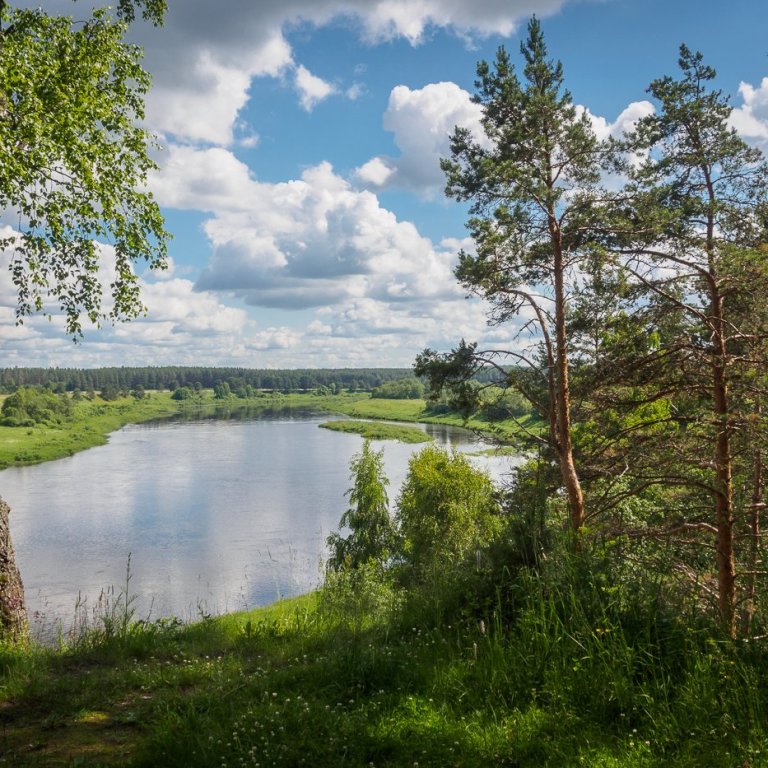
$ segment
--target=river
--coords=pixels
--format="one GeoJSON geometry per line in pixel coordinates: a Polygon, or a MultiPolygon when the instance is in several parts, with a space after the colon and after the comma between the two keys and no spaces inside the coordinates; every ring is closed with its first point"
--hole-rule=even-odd
{"type": "MultiPolygon", "coordinates": [[[[318,428],[330,415],[305,412],[273,412],[226,420],[168,421],[126,427],[112,434],[108,444],[54,462],[0,471],[0,493],[11,505],[11,529],[23,578],[34,635],[46,639],[99,616],[106,602],[128,593],[135,619],[178,616],[184,620],[261,605],[309,590],[320,582],[326,537],[337,526],[346,504],[344,494],[349,485],[349,460],[363,446],[361,437],[318,428]]],[[[421,447],[388,441],[372,443],[377,450],[383,447],[391,502],[405,477],[409,456],[421,447]]],[[[472,433],[450,427],[421,425],[439,444],[474,451],[478,444],[472,433]]],[[[514,461],[500,457],[473,459],[499,480],[514,461]]]]}

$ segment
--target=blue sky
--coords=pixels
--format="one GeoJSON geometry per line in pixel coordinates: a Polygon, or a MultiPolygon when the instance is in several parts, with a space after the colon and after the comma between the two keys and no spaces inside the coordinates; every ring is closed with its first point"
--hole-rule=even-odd
{"type": "MultiPolygon", "coordinates": [[[[443,198],[439,157],[447,153],[447,136],[456,123],[478,130],[478,109],[470,100],[477,60],[492,58],[501,43],[516,56],[530,14],[539,15],[552,56],[561,59],[574,101],[589,110],[600,135],[615,134],[651,109],[645,90],[652,78],[675,73],[679,43],[701,51],[718,72],[718,86],[733,96],[733,124],[751,144],[768,148],[768,10],[762,0],[504,0],[226,0],[172,0],[164,29],[136,26],[131,35],[144,46],[154,85],[148,100],[147,124],[161,138],[160,169],[149,181],[173,231],[171,271],[162,275],[142,274],[147,316],[129,324],[90,330],[77,347],[63,335],[60,319],[31,318],[18,328],[13,321],[14,296],[6,274],[0,275],[0,339],[4,365],[82,366],[187,364],[292,367],[408,366],[424,346],[447,350],[462,337],[513,346],[517,325],[487,329],[482,301],[466,299],[451,274],[457,250],[467,246],[463,207],[443,198]]],[[[78,12],[94,3],[50,0],[50,12],[78,12]]],[[[8,213],[0,225],[13,226],[8,213]]]]}

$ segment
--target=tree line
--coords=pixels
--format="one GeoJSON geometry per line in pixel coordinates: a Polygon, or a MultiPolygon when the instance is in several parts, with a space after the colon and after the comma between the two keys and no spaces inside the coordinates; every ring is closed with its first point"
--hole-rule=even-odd
{"type": "Polygon", "coordinates": [[[58,392],[115,390],[127,392],[139,388],[146,390],[175,390],[182,387],[211,389],[225,382],[234,394],[247,387],[257,390],[267,390],[279,392],[292,392],[314,390],[325,387],[355,391],[369,391],[386,383],[412,377],[412,370],[405,368],[316,369],[255,369],[236,367],[190,367],[177,366],[151,367],[107,367],[95,369],[61,368],[0,368],[0,392],[11,393],[20,387],[39,386],[58,392]]]}

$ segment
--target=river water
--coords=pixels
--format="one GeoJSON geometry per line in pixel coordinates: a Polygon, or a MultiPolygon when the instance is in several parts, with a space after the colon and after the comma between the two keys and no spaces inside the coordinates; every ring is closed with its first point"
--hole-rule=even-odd
{"type": "MultiPolygon", "coordinates": [[[[256,606],[306,591],[320,582],[326,537],[335,529],[346,506],[345,492],[350,485],[349,460],[363,446],[361,437],[317,428],[329,415],[304,412],[273,412],[226,420],[168,421],[127,427],[110,435],[109,444],[49,463],[0,471],[0,493],[12,507],[11,526],[35,635],[44,638],[69,630],[85,618],[92,620],[103,609],[98,600],[128,592],[135,617],[153,619],[171,615],[186,619],[256,606]]],[[[405,477],[409,456],[421,447],[388,441],[372,443],[377,450],[383,448],[391,502],[405,477]]],[[[478,449],[477,439],[467,431],[442,426],[420,425],[439,444],[470,451],[478,449]]],[[[509,471],[512,460],[500,457],[472,459],[499,480],[509,471]]]]}

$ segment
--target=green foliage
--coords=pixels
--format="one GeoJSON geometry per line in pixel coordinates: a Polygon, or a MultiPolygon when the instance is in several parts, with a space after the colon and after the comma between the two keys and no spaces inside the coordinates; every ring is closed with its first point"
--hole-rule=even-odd
{"type": "Polygon", "coordinates": [[[482,392],[479,407],[479,415],[490,421],[501,421],[513,418],[521,418],[530,414],[531,407],[520,392],[514,389],[504,389],[496,387],[486,389],[482,392]]]}
{"type": "Polygon", "coordinates": [[[30,387],[22,387],[5,399],[0,410],[2,414],[2,425],[9,427],[19,427],[41,425],[59,425],[71,419],[73,411],[73,403],[67,395],[56,395],[49,391],[30,387]]]}
{"type": "Polygon", "coordinates": [[[340,527],[347,527],[350,532],[346,538],[335,532],[328,538],[327,543],[331,552],[327,566],[330,571],[355,569],[371,561],[385,562],[392,552],[395,538],[393,524],[390,518],[386,488],[388,482],[383,469],[383,450],[376,452],[371,449],[370,443],[366,440],[360,453],[355,455],[350,462],[350,475],[353,485],[347,492],[350,506],[340,519],[340,527]]]}
{"type": "Polygon", "coordinates": [[[60,649],[0,647],[0,700],[5,706],[4,757],[9,764],[23,768],[47,764],[52,753],[65,764],[218,768],[238,765],[313,766],[333,768],[340,765],[443,766],[593,766],[599,768],[698,768],[702,766],[761,765],[768,743],[768,695],[762,682],[768,658],[762,643],[735,643],[661,599],[649,576],[638,589],[604,570],[599,551],[571,555],[563,543],[556,543],[538,569],[518,572],[508,593],[479,616],[431,624],[423,615],[404,625],[401,610],[406,594],[393,588],[385,571],[375,564],[333,575],[329,591],[184,627],[175,621],[123,625],[127,606],[120,602],[91,635],[60,649]]]}
{"type": "Polygon", "coordinates": [[[116,387],[112,385],[107,385],[102,389],[100,393],[100,397],[105,401],[113,401],[117,400],[120,396],[120,390],[116,387]]]}
{"type": "Polygon", "coordinates": [[[414,366],[414,370],[418,376],[425,377],[429,383],[429,396],[432,406],[438,413],[444,408],[456,411],[467,417],[478,408],[479,388],[474,380],[477,374],[483,369],[483,365],[476,355],[477,343],[467,344],[463,339],[458,346],[449,353],[440,353],[431,349],[426,349],[417,356],[414,366]],[[443,398],[446,390],[450,393],[448,399],[443,398]]]}
{"type": "Polygon", "coordinates": [[[136,11],[140,9],[142,17],[157,26],[162,25],[167,8],[167,0],[118,0],[118,4],[117,8],[119,17],[130,23],[135,21],[136,11]]]}
{"type": "Polygon", "coordinates": [[[171,396],[172,400],[180,401],[187,400],[193,398],[195,394],[193,390],[189,387],[179,387],[174,390],[171,396]]]}
{"type": "MultiPolygon", "coordinates": [[[[379,558],[371,557],[354,562],[347,557],[340,566],[330,562],[320,594],[318,609],[324,620],[357,636],[370,629],[384,626],[396,619],[402,600],[402,593],[397,589],[391,572],[379,558]]],[[[338,540],[329,537],[329,546],[337,549],[338,540]]]]}
{"type": "Polygon", "coordinates": [[[398,399],[422,399],[424,396],[424,386],[417,378],[409,378],[396,381],[388,382],[374,388],[371,393],[371,398],[398,399]]]}
{"type": "Polygon", "coordinates": [[[193,386],[198,383],[205,389],[212,389],[217,385],[225,383],[233,390],[236,381],[238,386],[249,385],[256,390],[318,391],[324,386],[326,394],[341,394],[345,389],[351,392],[369,390],[385,382],[407,377],[410,369],[402,368],[331,369],[264,369],[197,366],[147,366],[143,367],[122,366],[83,369],[71,368],[0,368],[0,391],[9,392],[20,386],[32,384],[46,386],[50,383],[63,383],[66,389],[99,389],[108,384],[128,390],[140,385],[149,390],[175,389],[179,386],[193,386]]]}
{"type": "MultiPolygon", "coordinates": [[[[90,18],[76,24],[67,16],[52,16],[40,9],[15,9],[3,3],[0,18],[0,183],[0,207],[15,212],[22,223],[20,234],[4,238],[0,246],[12,250],[11,275],[17,290],[17,316],[20,320],[35,311],[51,311],[46,302],[54,299],[65,316],[67,332],[76,337],[82,334],[82,315],[95,324],[104,317],[99,266],[106,259],[112,268],[110,320],[129,319],[143,312],[134,264],[144,260],[153,268],[165,268],[167,235],[157,203],[145,189],[148,172],[157,166],[148,155],[155,141],[141,125],[144,114],[143,99],[149,87],[149,77],[140,67],[141,49],[124,41],[127,26],[104,10],[95,10],[90,18]],[[109,248],[97,244],[95,240],[110,242],[109,248]]],[[[146,11],[159,21],[162,2],[146,0],[146,11]]],[[[123,16],[130,11],[132,3],[121,2],[123,16]]]]}
{"type": "Polygon", "coordinates": [[[448,569],[469,558],[474,559],[476,551],[490,543],[501,527],[498,504],[491,481],[485,473],[476,469],[458,452],[452,453],[435,446],[428,446],[411,458],[407,476],[397,501],[397,520],[402,541],[402,555],[408,566],[416,572],[427,572],[437,564],[441,570],[448,569]]]}
{"type": "Polygon", "coordinates": [[[213,389],[214,398],[221,400],[226,399],[230,397],[232,393],[229,384],[226,382],[222,382],[215,385],[213,389]]]}

